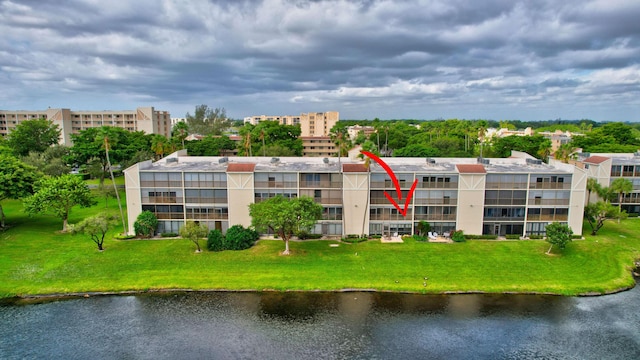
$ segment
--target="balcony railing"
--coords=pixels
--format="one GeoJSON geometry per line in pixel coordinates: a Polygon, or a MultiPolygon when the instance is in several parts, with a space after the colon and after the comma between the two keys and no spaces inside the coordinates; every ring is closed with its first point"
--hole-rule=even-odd
{"type": "Polygon", "coordinates": [[[297,188],[297,182],[293,181],[289,182],[285,182],[265,181],[255,181],[255,188],[297,188]]]}
{"type": "Polygon", "coordinates": [[[315,189],[320,188],[341,188],[342,186],[342,182],[336,181],[301,181],[300,184],[300,188],[311,188],[315,189]]]}
{"type": "Polygon", "coordinates": [[[228,214],[214,213],[210,213],[191,214],[187,213],[187,219],[200,220],[227,220],[228,218],[228,214]]]}
{"type": "Polygon", "coordinates": [[[156,217],[159,219],[184,219],[184,213],[156,213],[156,217]]]}
{"type": "Polygon", "coordinates": [[[314,197],[314,201],[317,203],[322,204],[341,204],[342,202],[342,198],[321,197],[314,197]]]}
{"type": "Polygon", "coordinates": [[[227,186],[227,182],[225,181],[185,181],[184,184],[185,187],[202,188],[209,188],[213,187],[220,188],[226,188],[227,186]]]}
{"type": "Polygon", "coordinates": [[[569,205],[570,203],[569,199],[529,199],[529,205],[569,205]]]}
{"type": "Polygon", "coordinates": [[[413,202],[417,205],[431,204],[434,205],[456,205],[457,203],[457,199],[455,198],[446,198],[448,199],[440,198],[414,198],[413,202]]]}
{"type": "Polygon", "coordinates": [[[458,188],[458,183],[456,182],[429,182],[425,183],[420,181],[416,187],[418,188],[435,189],[454,189],[458,188]]]}
{"type": "Polygon", "coordinates": [[[527,217],[527,221],[567,221],[568,219],[568,214],[562,215],[563,214],[555,215],[540,215],[534,214],[532,215],[528,215],[527,217]]]}
{"type": "Polygon", "coordinates": [[[183,199],[182,197],[174,197],[168,196],[170,197],[147,196],[143,196],[141,197],[142,203],[182,203],[183,199]]]}
{"type": "Polygon", "coordinates": [[[485,198],[485,205],[525,205],[526,203],[526,199],[489,199],[485,198]]]}
{"type": "Polygon", "coordinates": [[[207,203],[225,204],[228,202],[228,198],[224,197],[186,197],[186,203],[207,203]]]}
{"type": "Polygon", "coordinates": [[[414,220],[427,220],[432,221],[430,220],[443,221],[455,221],[456,219],[456,214],[416,214],[414,218],[416,219],[414,220]]]}
{"type": "Polygon", "coordinates": [[[523,216],[486,216],[485,214],[484,219],[486,221],[524,221],[525,217],[523,216]]]}
{"type": "Polygon", "coordinates": [[[529,189],[568,189],[572,188],[570,183],[558,182],[543,182],[541,183],[531,183],[529,187],[531,188],[529,189]]]}
{"type": "Polygon", "coordinates": [[[485,188],[488,189],[526,189],[528,185],[528,183],[513,183],[491,182],[487,182],[485,188]]]}

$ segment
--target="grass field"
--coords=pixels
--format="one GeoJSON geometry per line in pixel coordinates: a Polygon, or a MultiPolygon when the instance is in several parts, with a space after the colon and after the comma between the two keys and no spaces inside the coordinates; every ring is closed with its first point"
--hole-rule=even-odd
{"type": "MultiPolygon", "coordinates": [[[[630,270],[634,260],[640,258],[640,219],[630,219],[620,223],[608,222],[598,236],[572,242],[561,255],[544,255],[549,245],[542,240],[520,241],[469,241],[465,243],[423,243],[409,240],[401,244],[383,244],[374,240],[357,244],[340,243],[338,247],[330,247],[336,241],[314,241],[292,242],[292,256],[278,255],[284,248],[282,241],[262,240],[250,250],[194,253],[195,245],[188,240],[176,239],[148,240],[113,240],[113,234],[122,231],[121,225],[112,231],[105,243],[105,251],[99,252],[93,242],[84,235],[60,234],[61,221],[50,216],[27,217],[22,211],[21,202],[4,200],[3,205],[11,228],[0,234],[0,297],[66,293],[136,291],[162,289],[296,290],[310,290],[373,289],[381,291],[432,293],[455,292],[489,292],[550,293],[568,295],[591,293],[604,293],[632,286],[634,282],[630,270]]],[[[101,199],[95,207],[88,209],[74,209],[69,220],[73,223],[105,209],[105,200],[101,199]]],[[[109,200],[107,211],[118,212],[114,198],[109,200]]]]}

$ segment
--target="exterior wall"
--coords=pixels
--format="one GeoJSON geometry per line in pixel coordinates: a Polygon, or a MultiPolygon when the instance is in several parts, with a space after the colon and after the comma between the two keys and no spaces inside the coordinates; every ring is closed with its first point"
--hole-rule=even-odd
{"type": "Polygon", "coordinates": [[[343,200],[344,206],[343,210],[344,228],[344,234],[363,234],[363,228],[365,234],[369,234],[369,206],[368,202],[369,182],[369,177],[367,173],[343,173],[343,200]]]}
{"type": "Polygon", "coordinates": [[[227,180],[229,204],[229,225],[232,226],[238,224],[247,227],[251,225],[251,219],[248,206],[254,202],[254,173],[227,173],[227,180]]]}
{"type": "Polygon", "coordinates": [[[544,233],[544,227],[554,221],[567,223],[577,235],[582,233],[582,214],[588,170],[557,162],[550,166],[543,164],[530,164],[518,159],[505,159],[486,165],[474,164],[475,170],[453,164],[469,164],[476,159],[445,159],[443,163],[416,163],[415,159],[390,158],[386,160],[395,173],[403,193],[407,193],[416,179],[417,185],[405,218],[387,199],[384,192],[397,199],[395,187],[384,170],[374,164],[368,173],[361,164],[348,161],[350,167],[340,172],[337,162],[314,158],[284,158],[277,162],[260,157],[243,157],[242,162],[216,157],[190,157],[183,150],[154,163],[144,161],[125,170],[129,224],[129,231],[133,233],[133,223],[143,208],[156,211],[165,231],[176,232],[181,223],[187,220],[205,221],[209,227],[224,230],[235,224],[250,226],[249,204],[280,194],[287,197],[310,196],[324,208],[323,218],[311,232],[334,236],[349,234],[379,234],[386,235],[414,233],[416,222],[427,220],[439,234],[453,230],[462,230],[467,234],[518,234],[523,235],[544,233]]]}
{"type": "Polygon", "coordinates": [[[243,122],[255,125],[263,121],[277,121],[283,125],[301,125],[301,137],[324,136],[328,136],[332,127],[339,121],[339,112],[333,111],[327,112],[303,113],[298,116],[285,115],[279,116],[270,116],[264,115],[245,117],[243,122]]]}
{"type": "Polygon", "coordinates": [[[135,235],[134,224],[139,214],[142,212],[140,180],[140,169],[151,164],[151,160],[145,162],[136,164],[124,170],[127,205],[128,234],[135,235]]]}
{"type": "Polygon", "coordinates": [[[460,174],[459,181],[457,211],[457,230],[462,230],[468,234],[482,234],[483,229],[484,197],[486,178],[485,174],[460,174]]]}
{"type": "Polygon", "coordinates": [[[337,155],[337,149],[330,137],[302,137],[303,145],[303,156],[314,156],[331,157],[337,155]]]}
{"type": "Polygon", "coordinates": [[[120,127],[130,131],[143,131],[149,134],[158,134],[170,137],[171,121],[170,114],[165,111],[158,111],[151,107],[141,107],[136,110],[112,111],[108,110],[100,111],[73,111],[69,109],[49,109],[42,111],[32,111],[28,110],[12,111],[0,110],[0,135],[6,136],[16,125],[23,121],[42,118],[50,120],[61,128],[60,144],[71,145],[71,135],[85,129],[106,126],[120,127]]]}

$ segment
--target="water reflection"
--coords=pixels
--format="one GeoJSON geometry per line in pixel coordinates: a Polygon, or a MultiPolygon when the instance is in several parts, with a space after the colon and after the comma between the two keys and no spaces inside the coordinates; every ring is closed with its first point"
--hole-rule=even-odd
{"type": "Polygon", "coordinates": [[[146,358],[285,359],[316,358],[320,359],[475,358],[551,358],[574,359],[638,358],[640,354],[640,316],[635,306],[640,298],[638,288],[615,295],[591,298],[521,295],[422,295],[360,292],[346,293],[181,293],[78,299],[23,306],[11,305],[0,306],[0,359],[22,358],[146,358]]]}

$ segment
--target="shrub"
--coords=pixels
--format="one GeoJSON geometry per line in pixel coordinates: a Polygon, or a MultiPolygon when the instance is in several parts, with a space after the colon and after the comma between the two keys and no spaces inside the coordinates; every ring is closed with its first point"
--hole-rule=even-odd
{"type": "Polygon", "coordinates": [[[366,237],[361,237],[356,235],[356,237],[350,237],[349,235],[345,238],[340,239],[344,242],[351,243],[357,243],[366,241],[369,239],[366,237]]]}
{"type": "Polygon", "coordinates": [[[543,235],[537,234],[536,234],[529,235],[529,238],[532,239],[543,239],[544,237],[543,235]]]}
{"type": "Polygon", "coordinates": [[[516,234],[508,234],[504,236],[506,237],[504,238],[509,239],[513,239],[517,240],[520,239],[520,235],[516,234]]]}
{"type": "Polygon", "coordinates": [[[296,235],[300,240],[313,239],[319,239],[324,235],[320,234],[315,234],[309,233],[306,231],[298,231],[296,234],[296,235]]]}
{"type": "Polygon", "coordinates": [[[253,246],[255,242],[259,237],[259,234],[254,230],[245,228],[241,225],[234,225],[228,229],[225,236],[224,248],[228,250],[242,250],[247,249],[253,246]]]}
{"type": "Polygon", "coordinates": [[[207,249],[211,251],[221,251],[225,249],[224,246],[225,239],[223,235],[220,230],[211,230],[208,235],[207,244],[207,249]]]}
{"type": "Polygon", "coordinates": [[[582,239],[583,237],[582,235],[578,235],[574,234],[570,237],[573,239],[582,239]]]}
{"type": "Polygon", "coordinates": [[[170,237],[177,237],[178,235],[177,233],[173,232],[164,232],[160,234],[162,238],[163,237],[165,238],[170,237]]]}
{"type": "Polygon", "coordinates": [[[153,235],[158,225],[158,220],[155,214],[150,211],[146,210],[139,214],[134,224],[134,228],[136,235],[148,238],[153,235]]]}
{"type": "Polygon", "coordinates": [[[464,234],[462,230],[457,230],[459,231],[454,231],[451,235],[451,239],[455,242],[463,242],[466,240],[464,234]]]}
{"type": "Polygon", "coordinates": [[[413,235],[413,238],[417,241],[423,242],[427,242],[428,240],[429,239],[425,236],[419,235],[413,235]]]}
{"type": "Polygon", "coordinates": [[[494,240],[498,238],[498,237],[499,236],[490,234],[480,235],[474,235],[470,234],[468,235],[464,235],[465,238],[469,240],[474,239],[475,239],[494,240]]]}

